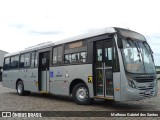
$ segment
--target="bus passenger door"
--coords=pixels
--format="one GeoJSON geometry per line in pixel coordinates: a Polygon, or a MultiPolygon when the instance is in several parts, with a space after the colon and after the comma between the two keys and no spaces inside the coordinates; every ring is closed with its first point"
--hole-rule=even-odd
{"type": "Polygon", "coordinates": [[[42,52],[44,53],[40,53],[39,56],[39,82],[40,86],[39,87],[40,91],[48,91],[49,93],[49,64],[50,52],[42,52]]]}
{"type": "Polygon", "coordinates": [[[102,98],[104,97],[109,99],[113,99],[113,93],[114,95],[113,86],[113,80],[112,63],[112,55],[113,57],[112,52],[113,54],[112,49],[112,41],[110,38],[109,40],[105,40],[96,42],[95,45],[96,50],[95,53],[96,51],[95,58],[96,56],[95,61],[95,76],[96,86],[95,84],[96,90],[96,96],[98,97],[102,97],[102,98]]]}

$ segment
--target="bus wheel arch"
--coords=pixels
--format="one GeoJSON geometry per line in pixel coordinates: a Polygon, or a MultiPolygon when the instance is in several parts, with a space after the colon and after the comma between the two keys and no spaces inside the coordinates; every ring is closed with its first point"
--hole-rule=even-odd
{"type": "Polygon", "coordinates": [[[69,90],[69,94],[71,95],[73,91],[74,86],[77,84],[82,83],[86,85],[86,84],[83,80],[79,79],[75,79],[70,83],[69,90]]]}
{"type": "Polygon", "coordinates": [[[74,100],[77,104],[83,105],[87,105],[91,103],[93,100],[93,98],[90,98],[89,91],[88,87],[86,83],[80,79],[76,79],[72,81],[70,87],[70,95],[71,93],[74,100]]]}

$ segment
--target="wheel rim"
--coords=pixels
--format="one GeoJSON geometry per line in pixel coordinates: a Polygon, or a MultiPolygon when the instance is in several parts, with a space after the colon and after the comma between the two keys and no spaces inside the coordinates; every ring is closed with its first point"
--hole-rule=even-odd
{"type": "Polygon", "coordinates": [[[21,83],[20,84],[19,82],[18,86],[17,90],[18,88],[18,93],[21,94],[22,92],[23,87],[21,83]]]}
{"type": "Polygon", "coordinates": [[[77,89],[76,96],[79,101],[84,101],[88,96],[87,97],[88,94],[87,89],[85,87],[81,87],[77,89]]]}

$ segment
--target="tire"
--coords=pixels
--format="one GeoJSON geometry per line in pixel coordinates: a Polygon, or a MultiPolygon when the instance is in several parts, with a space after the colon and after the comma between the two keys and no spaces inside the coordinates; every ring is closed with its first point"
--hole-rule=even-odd
{"type": "Polygon", "coordinates": [[[90,104],[93,100],[93,98],[90,98],[88,89],[85,84],[81,83],[80,83],[76,85],[75,86],[73,89],[73,93],[72,91],[73,98],[76,103],[80,105],[86,105],[90,104]]]}
{"type": "Polygon", "coordinates": [[[22,81],[18,81],[17,86],[17,94],[21,96],[25,95],[24,86],[22,81]]]}

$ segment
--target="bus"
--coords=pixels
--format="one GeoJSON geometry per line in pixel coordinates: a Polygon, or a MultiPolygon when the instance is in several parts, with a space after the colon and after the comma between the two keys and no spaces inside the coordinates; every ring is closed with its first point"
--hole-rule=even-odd
{"type": "Polygon", "coordinates": [[[4,87],[15,89],[20,96],[29,94],[30,92],[47,93],[55,95],[71,96],[77,104],[86,105],[91,103],[95,98],[116,101],[135,101],[155,97],[157,94],[157,80],[154,61],[153,57],[153,53],[151,49],[144,36],[136,32],[127,29],[114,27],[101,29],[96,31],[55,42],[50,42],[33,46],[18,52],[6,54],[4,58],[3,73],[3,78],[2,83],[4,87]]]}

